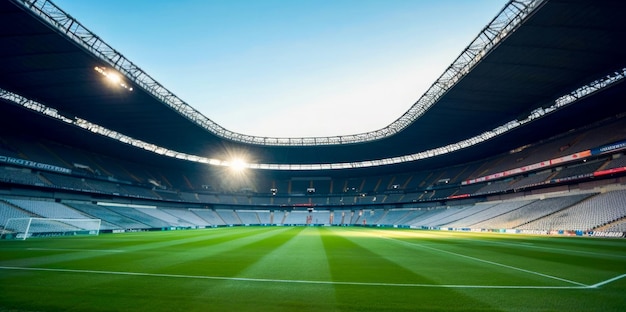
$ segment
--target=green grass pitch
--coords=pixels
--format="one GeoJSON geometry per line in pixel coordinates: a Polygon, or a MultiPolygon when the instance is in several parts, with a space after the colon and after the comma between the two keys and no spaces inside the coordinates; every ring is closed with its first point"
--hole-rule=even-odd
{"type": "Polygon", "coordinates": [[[626,311],[626,240],[571,237],[551,237],[352,227],[232,227],[198,230],[106,234],[95,237],[68,237],[31,239],[24,241],[0,241],[0,311],[626,311]]]}

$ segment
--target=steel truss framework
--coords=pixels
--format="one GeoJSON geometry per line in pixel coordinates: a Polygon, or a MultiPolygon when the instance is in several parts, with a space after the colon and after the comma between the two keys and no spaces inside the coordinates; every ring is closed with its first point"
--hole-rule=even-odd
{"type": "MultiPolygon", "coordinates": [[[[610,87],[626,78],[626,67],[618,71],[609,73],[554,100],[550,106],[544,106],[534,110],[524,119],[513,120],[501,126],[471,138],[449,145],[417,153],[395,157],[373,160],[354,162],[315,164],[275,164],[249,163],[243,164],[245,168],[256,169],[279,170],[322,170],[364,168],[403,163],[415,161],[454,152],[491,139],[532,121],[554,112],[583,98],[610,87]]],[[[56,110],[42,104],[6,90],[0,89],[0,98],[61,121],[148,151],[174,158],[217,166],[229,166],[233,164],[228,160],[222,160],[203,157],[174,151],[149,143],[135,139],[115,131],[111,130],[77,117],[72,119],[62,115],[56,110]]]]}
{"type": "Polygon", "coordinates": [[[272,146],[301,146],[334,145],[368,142],[385,138],[402,131],[419,118],[451,88],[466,75],[495,47],[509,34],[516,30],[524,19],[540,6],[545,0],[511,0],[469,45],[461,54],[418,100],[414,103],[410,109],[388,126],[378,130],[364,133],[340,136],[287,138],[253,136],[234,132],[222,127],[205,116],[172,93],[129,60],[49,0],[14,0],[42,18],[69,38],[95,55],[142,88],[186,118],[219,137],[242,143],[272,146]]]}

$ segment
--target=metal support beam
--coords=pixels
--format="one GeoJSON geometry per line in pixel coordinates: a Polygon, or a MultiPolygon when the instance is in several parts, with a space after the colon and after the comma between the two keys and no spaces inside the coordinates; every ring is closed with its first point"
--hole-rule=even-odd
{"type": "Polygon", "coordinates": [[[278,146],[303,146],[336,145],[367,142],[386,138],[402,131],[426,113],[442,96],[468,73],[505,38],[517,29],[522,22],[535,10],[540,7],[544,0],[511,0],[481,32],[428,90],[401,116],[389,125],[379,130],[359,134],[325,137],[311,137],[289,138],[263,137],[238,133],[226,129],[211,120],[172,93],[129,60],[49,0],[12,0],[26,8],[56,28],[63,34],[118,71],[135,84],[191,121],[217,136],[233,141],[257,145],[278,146]]]}
{"type": "MultiPolygon", "coordinates": [[[[283,170],[326,170],[360,168],[364,168],[404,163],[442,155],[466,148],[504,134],[509,131],[572,104],[581,99],[592,94],[610,87],[626,78],[626,68],[607,74],[556,99],[548,106],[534,110],[526,118],[511,121],[497,128],[459,142],[429,150],[402,156],[372,160],[354,162],[313,164],[278,164],[248,163],[243,166],[252,169],[283,170]]],[[[173,151],[150,143],[135,139],[77,117],[72,119],[64,116],[55,110],[47,107],[45,105],[0,88],[0,98],[64,122],[145,150],[175,158],[218,166],[230,166],[230,161],[214,159],[173,151]]]]}

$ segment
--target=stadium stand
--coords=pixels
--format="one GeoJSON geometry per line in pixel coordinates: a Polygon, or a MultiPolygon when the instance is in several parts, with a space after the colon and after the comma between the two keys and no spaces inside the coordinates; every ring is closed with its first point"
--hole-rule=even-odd
{"type": "Polygon", "coordinates": [[[285,218],[284,219],[280,224],[289,225],[304,225],[312,223],[308,220],[309,215],[311,214],[307,211],[292,211],[285,214],[285,218]]]}
{"type": "Polygon", "coordinates": [[[602,168],[604,169],[612,169],[626,167],[626,158],[624,154],[616,154],[610,161],[607,165],[602,168]]]}
{"type": "Polygon", "coordinates": [[[158,208],[168,213],[178,219],[178,222],[189,223],[194,226],[199,227],[206,227],[211,225],[207,221],[201,218],[188,209],[174,208],[158,208]]]}
{"type": "Polygon", "coordinates": [[[501,215],[485,220],[473,225],[475,228],[498,229],[512,229],[563,209],[572,205],[593,195],[594,194],[578,194],[576,195],[571,195],[540,199],[527,202],[519,207],[501,215]]]}
{"type": "Polygon", "coordinates": [[[557,171],[557,174],[552,177],[552,179],[559,179],[564,178],[577,177],[587,175],[592,175],[598,168],[606,162],[603,160],[600,161],[594,161],[587,163],[585,163],[569,166],[568,167],[557,171]]]}
{"type": "Polygon", "coordinates": [[[513,201],[508,201],[496,204],[488,208],[472,214],[459,220],[443,225],[446,227],[463,228],[477,228],[476,224],[507,213],[511,211],[519,208],[529,204],[533,201],[531,200],[517,200],[513,201]]]}
{"type": "Polygon", "coordinates": [[[226,222],[215,212],[217,211],[206,209],[191,209],[191,211],[207,222],[209,224],[212,226],[219,226],[226,225],[226,222]]]}
{"type": "MultiPolygon", "coordinates": [[[[87,163],[92,172],[118,172],[120,176],[93,175],[85,178],[86,173],[81,171],[70,175],[44,171],[34,172],[30,169],[4,166],[0,167],[0,176],[6,181],[12,181],[35,185],[51,185],[58,188],[162,200],[209,203],[246,206],[267,205],[290,205],[298,203],[308,203],[318,205],[352,205],[386,203],[410,202],[441,199],[460,194],[487,194],[521,189],[548,181],[547,171],[517,177],[508,185],[506,180],[496,180],[483,184],[459,186],[459,182],[475,177],[513,168],[528,163],[512,160],[527,152],[538,159],[531,159],[532,162],[576,151],[576,144],[566,142],[582,142],[582,138],[591,137],[607,137],[596,133],[613,132],[611,139],[624,136],[616,129],[623,125],[621,120],[606,125],[607,129],[600,127],[585,130],[581,133],[573,133],[557,139],[525,148],[519,152],[498,156],[488,160],[427,172],[418,172],[410,174],[365,177],[361,179],[350,178],[306,180],[280,180],[260,179],[261,185],[253,185],[250,191],[266,188],[267,185],[278,186],[278,196],[259,196],[270,192],[239,194],[229,194],[217,191],[197,193],[179,192],[175,190],[189,189],[189,185],[202,185],[202,181],[194,181],[197,177],[188,174],[172,173],[165,169],[121,161],[116,163],[108,157],[104,158],[97,155],[71,155],[80,153],[75,148],[70,152],[52,152],[55,148],[43,148],[47,143],[40,143],[31,148],[27,142],[20,142],[20,147],[37,155],[36,159],[47,164],[66,164],[76,161],[87,163]],[[160,181],[184,181],[180,184],[164,183],[169,186],[140,185],[130,181],[151,181],[158,176],[160,181]],[[302,200],[294,201],[297,195],[306,193],[306,189],[311,186],[318,186],[314,195],[302,200]],[[539,153],[543,148],[562,151],[558,153],[539,153]],[[69,156],[72,160],[58,160],[69,156]],[[152,172],[152,174],[142,174],[138,172],[152,172]],[[131,171],[137,172],[129,175],[131,171]]],[[[619,156],[608,158],[592,160],[583,165],[567,164],[555,169],[557,179],[570,178],[592,173],[600,168],[612,168],[619,167],[619,156]]]]}
{"type": "Polygon", "coordinates": [[[49,218],[55,218],[82,219],[89,218],[89,216],[62,204],[50,201],[25,199],[5,198],[0,198],[3,200],[13,205],[39,216],[49,218]]]}
{"type": "Polygon", "coordinates": [[[23,168],[10,167],[0,167],[0,180],[9,183],[14,183],[27,185],[42,186],[49,184],[46,180],[41,178],[41,176],[36,173],[33,173],[31,169],[23,168]]]}
{"type": "Polygon", "coordinates": [[[242,224],[242,222],[235,211],[231,209],[216,209],[216,212],[225,223],[229,225],[235,225],[242,224]]]}
{"type": "Polygon", "coordinates": [[[553,214],[517,227],[519,229],[542,230],[552,229],[561,230],[574,230],[587,231],[620,219],[626,216],[626,190],[616,190],[596,195],[565,209],[559,211],[553,214]]]}
{"type": "MultiPolygon", "coordinates": [[[[44,129],[52,115],[29,110],[3,98],[0,146],[0,222],[18,216],[37,216],[53,218],[100,218],[103,230],[140,230],[262,224],[287,225],[344,225],[495,230],[588,231],[597,230],[624,231],[626,168],[626,115],[622,107],[624,87],[621,81],[616,86],[580,96],[565,108],[562,119],[550,119],[555,112],[489,141],[441,156],[380,167],[313,172],[306,170],[267,170],[252,178],[239,180],[224,174],[221,167],[161,156],[59,122],[44,129]],[[19,123],[30,119],[38,121],[18,129],[19,123]],[[579,110],[574,108],[583,102],[588,104],[579,110]],[[14,115],[22,118],[11,124],[14,115]],[[483,146],[498,148],[496,153],[483,146]],[[507,146],[499,150],[498,143],[507,146]]],[[[325,159],[335,159],[342,164],[373,159],[389,159],[423,151],[406,149],[430,127],[419,128],[420,120],[413,120],[409,127],[417,127],[413,134],[396,133],[408,141],[391,141],[388,152],[380,148],[384,139],[329,147],[322,144],[315,146],[279,146],[247,144],[233,145],[258,151],[263,159],[281,164],[293,154],[301,156],[305,165],[317,162],[318,150],[326,151],[325,159]],[[364,153],[372,144],[378,147],[369,154],[364,153]]],[[[567,84],[545,73],[541,67],[524,66],[525,77],[550,78],[551,83],[534,95],[515,84],[501,94],[490,94],[504,103],[516,104],[514,112],[502,107],[508,121],[521,121],[531,112],[544,111],[563,94],[574,98],[584,81],[594,82],[608,73],[587,69],[581,70],[576,62],[562,66],[572,74],[586,72],[567,84]],[[510,100],[522,96],[523,105],[510,100]]],[[[93,96],[94,107],[80,111],[58,99],[67,96],[53,85],[46,85],[49,97],[28,85],[35,80],[24,79],[21,86],[8,79],[0,79],[9,89],[23,92],[26,99],[46,99],[51,111],[77,120],[81,112],[99,120],[99,113],[119,103],[106,97],[93,96]]],[[[179,135],[168,140],[148,130],[152,122],[133,128],[119,124],[117,118],[101,119],[137,135],[192,153],[196,145],[215,141],[217,145],[230,145],[230,141],[204,130],[188,142],[179,135]]],[[[182,120],[176,127],[197,131],[197,126],[173,110],[160,111],[165,103],[139,87],[136,92],[148,100],[123,108],[153,114],[153,119],[182,120]]],[[[466,134],[446,133],[446,128],[429,134],[438,144],[425,142],[424,151],[467,138],[466,134]]],[[[491,104],[474,103],[476,110],[464,110],[476,117],[498,113],[491,104]]],[[[487,128],[482,123],[463,122],[463,129],[475,131],[478,136],[487,128]]],[[[605,64],[609,74],[624,75],[616,64],[605,64]]],[[[49,33],[51,41],[65,42],[64,32],[49,33]]],[[[622,51],[596,45],[610,57],[622,51]]],[[[34,16],[23,23],[41,26],[34,16]]],[[[15,71],[41,72],[16,65],[15,71]]],[[[444,96],[460,96],[468,90],[455,93],[452,89],[444,96]]],[[[10,48],[37,58],[17,45],[10,48]]],[[[480,62],[477,66],[492,66],[493,62],[480,62]]],[[[454,112],[449,102],[442,110],[454,112]]],[[[441,123],[435,117],[429,127],[441,123]]],[[[469,77],[465,81],[470,85],[477,82],[469,77]]],[[[88,59],[96,56],[81,50],[88,59]]],[[[590,69],[599,64],[585,64],[590,69]]]]}
{"type": "Polygon", "coordinates": [[[386,225],[390,225],[399,224],[399,220],[400,220],[406,217],[411,213],[411,210],[408,210],[402,209],[400,210],[388,210],[382,217],[378,219],[370,218],[370,222],[374,222],[377,224],[386,225]]]}
{"type": "Polygon", "coordinates": [[[472,207],[468,205],[469,206],[452,206],[444,208],[438,209],[433,210],[431,214],[424,217],[426,218],[421,218],[411,225],[421,227],[439,227],[449,222],[455,221],[461,219],[460,214],[465,211],[469,210],[472,207]]]}
{"type": "Polygon", "coordinates": [[[539,184],[546,182],[549,179],[555,175],[551,172],[540,172],[535,174],[530,174],[527,176],[518,178],[506,188],[503,190],[510,189],[521,189],[539,184]]]}
{"type": "Polygon", "coordinates": [[[616,222],[605,228],[602,230],[609,232],[626,232],[626,220],[622,220],[617,222],[616,222]]]}
{"type": "Polygon", "coordinates": [[[158,218],[152,216],[146,212],[153,208],[134,208],[126,207],[108,206],[107,209],[133,220],[139,223],[148,225],[149,228],[168,228],[173,226],[158,218]]]}
{"type": "Polygon", "coordinates": [[[260,222],[260,224],[268,225],[271,224],[275,224],[273,221],[273,213],[270,211],[260,210],[256,212],[260,222]]]}
{"type": "MultiPolygon", "coordinates": [[[[261,220],[258,215],[256,211],[238,210],[234,211],[238,216],[239,220],[241,220],[241,224],[248,225],[257,225],[262,224],[261,220]]],[[[268,223],[270,222],[265,222],[268,223]]]]}
{"type": "Polygon", "coordinates": [[[1,200],[0,201],[0,227],[4,227],[9,218],[23,218],[36,216],[33,214],[28,212],[21,209],[14,205],[12,205],[1,200]]]}
{"type": "Polygon", "coordinates": [[[106,181],[92,180],[85,180],[85,184],[86,184],[91,188],[98,192],[108,194],[113,194],[118,195],[128,193],[123,189],[121,188],[119,184],[106,181]]]}
{"type": "Polygon", "coordinates": [[[95,190],[87,184],[84,179],[54,173],[46,172],[42,172],[40,175],[51,184],[59,188],[82,191],[92,191],[95,190]]]}
{"type": "Polygon", "coordinates": [[[98,206],[90,203],[68,203],[69,206],[86,214],[102,220],[101,230],[114,229],[136,230],[139,229],[149,229],[150,226],[114,212],[102,206],[98,206]]]}
{"type": "Polygon", "coordinates": [[[324,210],[317,210],[312,212],[312,216],[311,220],[312,224],[323,225],[330,225],[331,215],[330,211],[324,210]]]}
{"type": "Polygon", "coordinates": [[[162,209],[142,209],[141,212],[163,221],[169,226],[172,226],[182,228],[190,228],[197,227],[198,225],[184,219],[177,217],[162,209]]]}

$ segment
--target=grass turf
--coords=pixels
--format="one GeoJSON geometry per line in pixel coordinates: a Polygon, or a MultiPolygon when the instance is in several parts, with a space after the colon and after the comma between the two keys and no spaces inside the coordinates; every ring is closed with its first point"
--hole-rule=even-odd
{"type": "Polygon", "coordinates": [[[236,227],[183,231],[108,234],[95,237],[71,237],[32,239],[24,241],[0,241],[0,311],[225,311],[416,311],[622,311],[626,309],[626,240],[565,237],[552,237],[367,228],[311,227],[236,227]]]}

